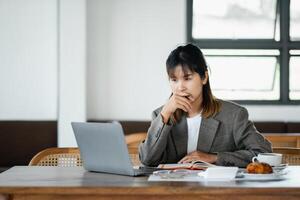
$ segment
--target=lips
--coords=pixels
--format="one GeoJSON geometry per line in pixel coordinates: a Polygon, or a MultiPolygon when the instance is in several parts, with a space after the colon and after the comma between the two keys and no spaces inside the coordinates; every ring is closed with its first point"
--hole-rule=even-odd
{"type": "Polygon", "coordinates": [[[184,96],[189,100],[192,101],[193,99],[191,95],[186,95],[188,96],[184,96]]]}

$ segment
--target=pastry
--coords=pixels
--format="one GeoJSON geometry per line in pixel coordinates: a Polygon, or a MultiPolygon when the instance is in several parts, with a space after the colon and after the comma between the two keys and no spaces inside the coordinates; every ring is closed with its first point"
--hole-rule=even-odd
{"type": "Polygon", "coordinates": [[[249,164],[248,164],[246,168],[247,173],[256,174],[268,174],[273,173],[273,169],[272,168],[269,164],[262,162],[253,162],[249,164]]]}

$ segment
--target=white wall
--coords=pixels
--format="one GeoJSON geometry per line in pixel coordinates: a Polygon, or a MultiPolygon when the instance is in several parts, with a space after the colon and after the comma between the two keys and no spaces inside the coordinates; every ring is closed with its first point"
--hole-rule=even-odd
{"type": "Polygon", "coordinates": [[[59,11],[59,38],[58,42],[59,46],[58,50],[59,54],[59,71],[58,75],[59,79],[59,86],[58,97],[59,101],[58,108],[58,146],[62,147],[77,146],[73,131],[71,125],[71,121],[86,121],[86,42],[86,4],[85,0],[60,0],[58,9],[59,11]]]}
{"type": "Polygon", "coordinates": [[[24,1],[20,0],[0,0],[0,99],[0,120],[56,120],[57,116],[57,1],[49,0],[28,0],[24,1]]]}
{"type": "Polygon", "coordinates": [[[113,0],[109,1],[101,0],[89,0],[87,3],[87,41],[88,45],[87,54],[88,63],[87,80],[87,115],[88,119],[116,119],[139,120],[150,119],[151,111],[165,102],[169,94],[169,89],[165,67],[165,61],[170,51],[177,45],[185,41],[185,1],[179,0],[155,0],[151,1],[145,0],[113,0]]]}
{"type": "Polygon", "coordinates": [[[72,121],[86,121],[86,87],[85,83],[86,73],[86,0],[0,0],[0,103],[0,120],[51,120],[58,121],[58,146],[76,146],[76,142],[74,136],[70,123],[72,121]]]}
{"type": "MultiPolygon", "coordinates": [[[[186,1],[180,0],[155,0],[151,1],[145,0],[113,0],[109,1],[101,0],[89,0],[87,3],[87,41],[88,45],[87,54],[88,58],[87,85],[87,119],[94,119],[146,120],[150,120],[151,111],[165,102],[169,94],[169,88],[166,76],[165,67],[165,61],[170,51],[177,45],[185,42],[186,31],[186,1]]],[[[251,119],[258,121],[300,121],[300,106],[252,106],[247,106],[251,119]]]]}
{"type": "MultiPolygon", "coordinates": [[[[151,1],[143,0],[41,0],[0,0],[0,95],[0,120],[58,120],[59,146],[76,146],[70,125],[70,121],[85,121],[87,104],[87,119],[150,120],[151,111],[165,102],[169,94],[169,88],[165,68],[165,60],[170,51],[178,45],[185,42],[186,16],[185,0],[155,0],[151,1]],[[89,48],[85,49],[86,37],[89,48]],[[86,60],[89,66],[86,69],[86,60]],[[85,80],[87,84],[85,89],[85,80]]],[[[247,106],[252,120],[299,121],[300,111],[300,106],[247,106]]]]}

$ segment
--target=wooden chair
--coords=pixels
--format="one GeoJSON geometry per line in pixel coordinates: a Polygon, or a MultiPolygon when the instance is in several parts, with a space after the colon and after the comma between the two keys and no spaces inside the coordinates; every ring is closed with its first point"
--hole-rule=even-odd
{"type": "Polygon", "coordinates": [[[287,147],[300,148],[300,134],[298,133],[263,133],[264,136],[271,142],[273,147],[287,147]]]}
{"type": "Polygon", "coordinates": [[[130,153],[134,154],[132,153],[138,154],[138,148],[140,143],[144,140],[145,140],[147,133],[143,132],[138,132],[140,133],[135,133],[128,135],[125,136],[126,144],[128,145],[129,153],[130,153]]]}
{"type": "Polygon", "coordinates": [[[59,148],[53,147],[55,148],[48,148],[44,150],[43,150],[34,156],[31,160],[29,164],[31,166],[60,166],[65,167],[82,166],[82,160],[80,157],[80,153],[78,148],[59,148]]]}
{"type": "Polygon", "coordinates": [[[282,147],[273,147],[273,152],[275,153],[279,153],[283,154],[282,161],[282,163],[288,163],[290,165],[300,165],[300,148],[296,148],[282,147]]]}
{"type": "Polygon", "coordinates": [[[147,133],[143,132],[138,132],[140,133],[135,133],[128,135],[125,136],[125,139],[128,146],[128,151],[130,155],[133,165],[137,166],[141,165],[141,163],[139,157],[138,148],[140,143],[146,138],[147,133]]]}
{"type": "MultiPolygon", "coordinates": [[[[67,167],[78,166],[82,166],[82,160],[80,157],[80,153],[78,148],[59,148],[53,147],[55,148],[48,148],[40,152],[33,157],[29,164],[31,166],[58,166],[67,167]]],[[[128,146],[128,151],[130,155],[133,165],[140,165],[141,163],[139,159],[138,150],[139,143],[145,139],[146,135],[146,133],[135,133],[125,136],[125,139],[128,146]]]]}

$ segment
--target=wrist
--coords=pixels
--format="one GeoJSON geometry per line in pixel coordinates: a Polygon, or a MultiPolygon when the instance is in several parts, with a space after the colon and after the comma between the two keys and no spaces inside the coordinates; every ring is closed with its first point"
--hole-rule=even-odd
{"type": "Polygon", "coordinates": [[[217,159],[217,154],[210,154],[211,159],[210,157],[211,160],[211,163],[216,163],[217,159]]]}
{"type": "Polygon", "coordinates": [[[170,116],[170,115],[164,112],[161,112],[160,114],[162,118],[163,123],[166,124],[169,122],[170,116]]]}

